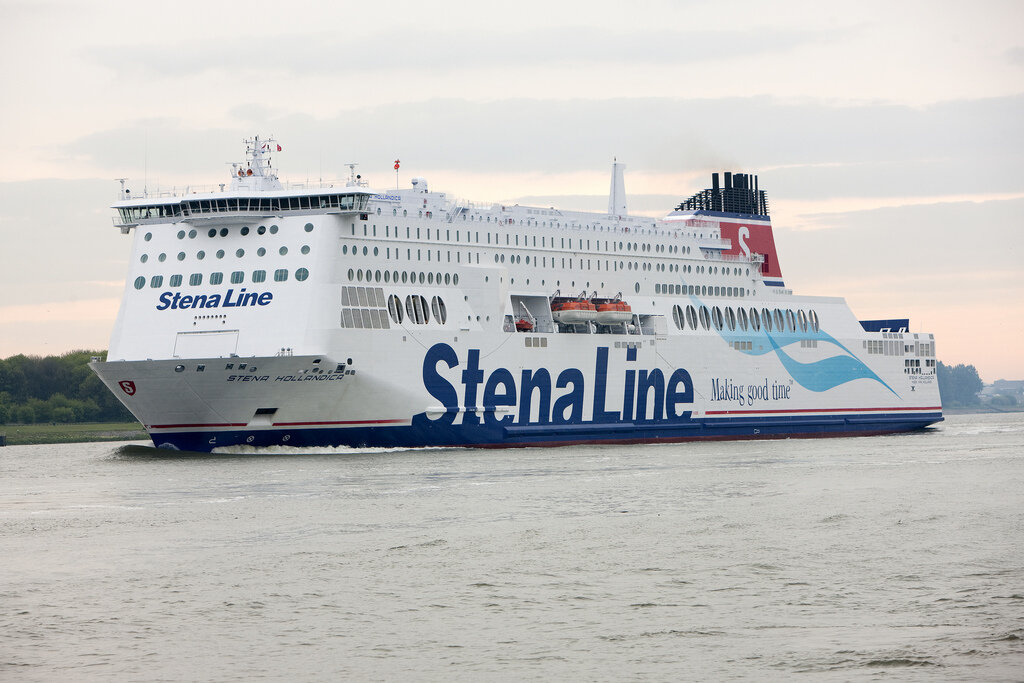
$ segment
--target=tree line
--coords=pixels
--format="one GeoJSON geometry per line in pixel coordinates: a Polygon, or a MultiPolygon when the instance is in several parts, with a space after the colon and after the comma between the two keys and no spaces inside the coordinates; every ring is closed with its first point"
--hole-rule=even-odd
{"type": "Polygon", "coordinates": [[[92,357],[106,358],[106,351],[77,350],[58,356],[43,357],[19,355],[0,360],[0,424],[65,423],[88,422],[120,422],[135,421],[133,417],[89,368],[88,364],[92,357]]]}
{"type": "Polygon", "coordinates": [[[959,364],[954,366],[949,366],[939,361],[937,365],[937,379],[943,407],[968,407],[980,405],[981,401],[978,394],[983,389],[983,383],[974,365],[959,364]]]}

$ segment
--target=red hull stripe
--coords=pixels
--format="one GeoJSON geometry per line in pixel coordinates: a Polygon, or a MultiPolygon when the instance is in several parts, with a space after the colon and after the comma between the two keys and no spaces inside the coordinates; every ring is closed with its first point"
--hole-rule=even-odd
{"type": "Polygon", "coordinates": [[[886,412],[895,411],[940,411],[942,406],[936,406],[932,407],[902,407],[880,408],[829,408],[801,409],[753,410],[706,411],[705,415],[728,415],[751,414],[784,414],[807,413],[863,412],[880,411],[886,412]]]}
{"type": "MultiPolygon", "coordinates": [[[[338,421],[300,422],[273,423],[272,427],[289,426],[341,425],[395,424],[408,422],[407,420],[397,419],[390,419],[388,420],[338,421]]],[[[246,427],[248,423],[198,423],[196,424],[171,424],[151,425],[149,429],[171,429],[194,428],[213,428],[246,427]]]]}
{"type": "Polygon", "coordinates": [[[323,421],[301,422],[277,422],[273,423],[273,427],[288,426],[302,426],[325,425],[358,425],[381,424],[392,424],[407,423],[409,420],[399,419],[380,419],[382,420],[342,421],[323,421]]]}

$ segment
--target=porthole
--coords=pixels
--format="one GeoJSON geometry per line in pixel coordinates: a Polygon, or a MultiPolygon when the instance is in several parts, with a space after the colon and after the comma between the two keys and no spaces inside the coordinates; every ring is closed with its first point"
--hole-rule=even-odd
{"type": "Polygon", "coordinates": [[[427,278],[428,284],[432,285],[434,281],[434,277],[433,273],[429,273],[427,274],[427,278]]]}
{"type": "Polygon", "coordinates": [[[362,281],[363,277],[363,273],[362,269],[360,269],[356,271],[356,280],[360,282],[362,281]]]}
{"type": "Polygon", "coordinates": [[[303,245],[300,251],[304,255],[306,255],[310,253],[310,249],[309,245],[303,245]]]}
{"type": "Polygon", "coordinates": [[[408,282],[408,276],[409,275],[407,271],[403,271],[401,274],[401,279],[403,284],[408,282]]]}
{"type": "Polygon", "coordinates": [[[266,249],[262,247],[260,247],[257,251],[257,255],[261,257],[265,255],[266,253],[266,249]]]}
{"type": "Polygon", "coordinates": [[[635,292],[638,293],[640,292],[640,284],[641,283],[637,282],[635,284],[635,292]]]}
{"type": "Polygon", "coordinates": [[[140,262],[145,264],[148,260],[148,254],[142,254],[140,258],[140,262]]]}
{"type": "Polygon", "coordinates": [[[257,229],[257,234],[262,235],[266,233],[266,226],[265,226],[260,225],[257,229]]]}
{"type": "Polygon", "coordinates": [[[458,274],[453,274],[452,279],[452,284],[455,286],[459,285],[458,284],[459,278],[458,274]]]}
{"type": "Polygon", "coordinates": [[[208,232],[208,237],[212,238],[216,237],[217,233],[216,229],[211,228],[208,232]]]}
{"type": "Polygon", "coordinates": [[[243,226],[240,231],[241,236],[246,236],[250,233],[250,228],[247,226],[243,226]]]}
{"type": "Polygon", "coordinates": [[[368,255],[368,247],[364,246],[362,250],[363,255],[366,256],[368,255]]]}
{"type": "Polygon", "coordinates": [[[313,228],[314,227],[312,223],[307,223],[304,225],[304,229],[306,233],[312,232],[313,228]]]}
{"type": "Polygon", "coordinates": [[[279,250],[279,254],[282,256],[287,255],[289,249],[285,246],[281,246],[279,250]]]}
{"type": "Polygon", "coordinates": [[[380,270],[376,270],[374,273],[374,280],[379,283],[382,279],[382,274],[380,270]]]}
{"type": "Polygon", "coordinates": [[[185,252],[179,252],[177,255],[177,260],[182,261],[185,259],[185,252]]]}
{"type": "Polygon", "coordinates": [[[750,320],[751,326],[754,331],[759,331],[761,327],[761,323],[758,311],[757,309],[752,307],[749,312],[750,316],[750,320]]]}
{"type": "Polygon", "coordinates": [[[220,231],[220,235],[221,237],[225,237],[229,234],[229,230],[226,228],[222,228],[220,231]]]}
{"type": "Polygon", "coordinates": [[[421,295],[407,295],[405,302],[405,309],[410,321],[419,324],[426,324],[429,320],[430,313],[426,299],[421,295]]]}
{"type": "Polygon", "coordinates": [[[201,250],[197,252],[196,256],[197,260],[204,260],[206,255],[204,251],[201,250]]]}
{"type": "Polygon", "coordinates": [[[350,268],[348,271],[348,280],[351,281],[354,279],[354,270],[350,268]]]}
{"type": "Polygon", "coordinates": [[[403,319],[403,313],[401,301],[397,295],[392,294],[388,299],[388,308],[389,314],[393,322],[397,324],[401,324],[403,319]]]}
{"type": "Polygon", "coordinates": [[[342,248],[343,255],[347,255],[348,253],[348,245],[343,245],[343,250],[342,248]]]}
{"type": "Polygon", "coordinates": [[[419,272],[418,279],[420,284],[424,284],[425,280],[425,274],[421,272],[420,274],[419,272]]]}
{"type": "Polygon", "coordinates": [[[445,285],[449,285],[451,281],[451,276],[449,272],[444,275],[444,279],[445,285]]]}
{"type": "Polygon", "coordinates": [[[186,234],[185,231],[182,230],[177,233],[177,239],[181,240],[184,239],[186,234]]]}
{"type": "Polygon", "coordinates": [[[277,234],[280,228],[276,225],[271,225],[269,229],[269,233],[272,234],[277,234]]]}
{"type": "Polygon", "coordinates": [[[384,271],[383,275],[385,283],[389,283],[391,278],[391,272],[389,271],[384,271]]]}
{"type": "MultiPolygon", "coordinates": [[[[373,252],[373,254],[375,257],[379,255],[379,251],[378,247],[374,247],[373,252]]],[[[286,248],[284,253],[287,253],[287,249],[286,248]]]]}
{"type": "Polygon", "coordinates": [[[244,249],[238,248],[235,253],[238,258],[244,257],[245,252],[244,249]]]}
{"type": "Polygon", "coordinates": [[[151,241],[152,237],[152,233],[150,232],[149,232],[145,234],[144,239],[146,242],[151,241]]]}
{"type": "Polygon", "coordinates": [[[436,296],[432,300],[432,310],[435,318],[441,325],[445,324],[447,318],[446,307],[443,301],[440,297],[436,296]]]}
{"type": "Polygon", "coordinates": [[[147,279],[143,276],[138,276],[134,282],[134,288],[138,290],[142,289],[145,285],[147,279]]]}
{"type": "Polygon", "coordinates": [[[298,268],[295,273],[295,279],[299,281],[304,281],[308,278],[309,274],[307,268],[298,268]]]}
{"type": "Polygon", "coordinates": [[[723,317],[721,309],[715,305],[712,310],[712,321],[716,330],[723,330],[723,317]]]}
{"type": "Polygon", "coordinates": [[[197,230],[193,229],[189,231],[188,236],[191,239],[195,239],[197,236],[197,230]]]}
{"type": "Polygon", "coordinates": [[[225,250],[218,250],[216,253],[216,258],[220,259],[224,258],[225,254],[225,250]]]}
{"type": "Polygon", "coordinates": [[[678,330],[685,330],[685,319],[682,307],[678,305],[673,305],[673,320],[678,330]]]}

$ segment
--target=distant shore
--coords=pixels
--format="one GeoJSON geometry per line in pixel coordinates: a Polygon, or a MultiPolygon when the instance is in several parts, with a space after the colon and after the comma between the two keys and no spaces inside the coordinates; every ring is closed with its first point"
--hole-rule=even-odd
{"type": "Polygon", "coordinates": [[[54,423],[15,425],[0,425],[0,435],[6,436],[6,446],[89,442],[145,440],[149,438],[142,425],[136,421],[125,423],[83,423],[61,424],[54,423]]]}

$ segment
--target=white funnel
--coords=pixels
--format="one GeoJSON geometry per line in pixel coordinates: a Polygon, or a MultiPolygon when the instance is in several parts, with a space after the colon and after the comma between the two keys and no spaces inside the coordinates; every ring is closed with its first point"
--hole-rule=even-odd
{"type": "Polygon", "coordinates": [[[613,165],[608,210],[608,215],[622,217],[627,215],[627,207],[626,196],[624,186],[624,174],[625,165],[614,160],[613,165]]]}

